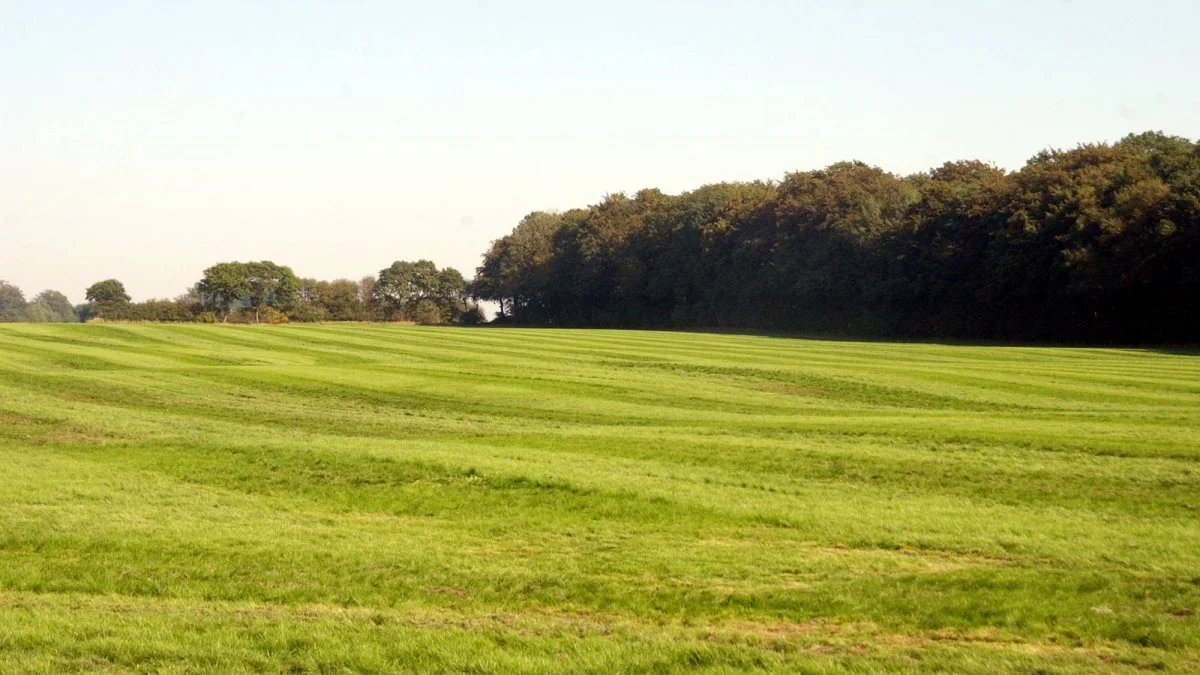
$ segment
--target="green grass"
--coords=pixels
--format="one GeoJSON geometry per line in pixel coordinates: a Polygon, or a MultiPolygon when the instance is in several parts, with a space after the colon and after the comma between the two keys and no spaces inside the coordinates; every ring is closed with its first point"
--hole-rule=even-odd
{"type": "Polygon", "coordinates": [[[0,672],[123,671],[646,671],[713,670],[1028,672],[1187,670],[1200,667],[1200,362],[1196,354],[1144,350],[940,346],[648,332],[461,329],[353,325],[261,327],[117,325],[13,325],[0,327],[0,672]]]}

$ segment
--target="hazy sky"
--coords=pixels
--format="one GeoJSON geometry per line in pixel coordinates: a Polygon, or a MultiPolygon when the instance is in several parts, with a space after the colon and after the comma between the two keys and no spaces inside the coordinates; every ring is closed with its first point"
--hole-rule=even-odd
{"type": "Polygon", "coordinates": [[[951,159],[980,158],[1013,169],[1039,149],[1105,140],[1148,129],[1200,137],[1200,1],[912,1],[470,2],[26,1],[0,0],[0,277],[21,285],[28,297],[45,288],[60,289],[77,302],[90,282],[118,276],[136,299],[177,296],[217,260],[271,259],[289,265],[301,276],[358,278],[400,259],[428,258],[471,274],[487,244],[531,211],[595,204],[605,193],[655,187],[674,193],[715,181],[769,178],[857,158],[903,174],[951,159]]]}

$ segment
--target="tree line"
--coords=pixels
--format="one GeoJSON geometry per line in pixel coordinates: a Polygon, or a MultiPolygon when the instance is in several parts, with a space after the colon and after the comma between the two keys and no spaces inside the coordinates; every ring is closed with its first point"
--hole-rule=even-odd
{"type": "Polygon", "coordinates": [[[46,290],[28,302],[20,288],[0,280],[0,322],[73,322],[94,320],[164,322],[237,323],[269,323],[337,321],[408,321],[425,324],[475,324],[483,321],[483,314],[468,292],[469,284],[458,270],[448,267],[440,269],[428,259],[414,262],[398,261],[376,274],[358,280],[340,279],[329,281],[298,277],[290,267],[269,261],[223,262],[209,267],[195,285],[176,298],[133,302],[121,280],[109,279],[94,283],[85,291],[86,303],[74,307],[62,292],[46,290]]]}
{"type": "Polygon", "coordinates": [[[607,196],[598,204],[566,212],[534,212],[488,249],[472,283],[472,296],[500,304],[500,320],[536,325],[661,327],[732,327],[867,336],[1106,342],[1195,342],[1200,336],[1200,146],[1185,138],[1145,132],[1116,142],[1041,152],[1012,173],[980,161],[955,161],[918,175],[898,176],[860,162],[841,162],[820,170],[787,174],[782,180],[713,184],[675,196],[651,189],[607,196]]]}
{"type": "Polygon", "coordinates": [[[954,161],[920,174],[899,176],[860,162],[840,162],[820,170],[790,173],[781,180],[711,184],[674,196],[652,189],[606,196],[599,204],[561,212],[533,212],[487,249],[473,280],[426,260],[398,262],[358,281],[299,279],[289,267],[269,261],[219,263],[205,270],[202,279],[176,299],[132,303],[119,280],[104,280],[87,289],[87,303],[73,308],[62,293],[46,290],[28,302],[17,287],[0,281],[0,321],[68,321],[105,320],[276,323],[288,321],[410,321],[430,324],[483,322],[479,299],[498,304],[497,322],[529,325],[763,329],[860,336],[1107,342],[1196,342],[1200,337],[1200,143],[1151,131],[1116,142],[1040,152],[1015,172],[978,161],[954,161]]]}

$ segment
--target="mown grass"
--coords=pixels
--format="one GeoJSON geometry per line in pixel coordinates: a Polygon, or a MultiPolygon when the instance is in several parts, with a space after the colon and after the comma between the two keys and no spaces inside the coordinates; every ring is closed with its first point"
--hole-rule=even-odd
{"type": "Polygon", "coordinates": [[[1026,672],[1189,670],[1200,664],[1200,359],[1186,352],[835,342],[744,336],[644,332],[458,329],[354,325],[263,327],[118,325],[15,325],[0,327],[0,671],[161,670],[580,672],[711,670],[1026,672]]]}

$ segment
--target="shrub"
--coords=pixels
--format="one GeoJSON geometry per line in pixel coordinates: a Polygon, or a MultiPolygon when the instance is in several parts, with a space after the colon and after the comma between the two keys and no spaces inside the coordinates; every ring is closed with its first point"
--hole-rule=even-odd
{"type": "Polygon", "coordinates": [[[444,323],[444,318],[441,310],[435,302],[429,299],[422,299],[417,304],[412,313],[412,317],[415,322],[422,325],[432,325],[444,323]]]}
{"type": "MultiPolygon", "coordinates": [[[[263,324],[285,324],[289,322],[287,314],[270,307],[264,307],[259,310],[259,322],[263,324]]],[[[253,318],[252,312],[249,318],[253,318]]]]}

